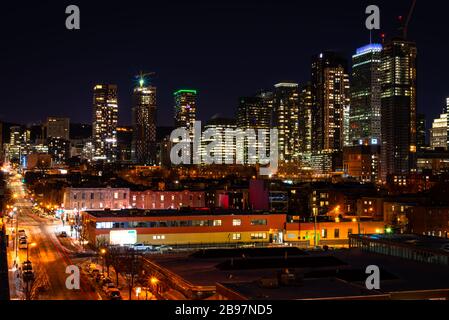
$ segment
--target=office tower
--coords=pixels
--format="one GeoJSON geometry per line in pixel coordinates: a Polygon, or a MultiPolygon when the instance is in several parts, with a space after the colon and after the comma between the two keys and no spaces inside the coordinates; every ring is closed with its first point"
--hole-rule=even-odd
{"type": "Polygon", "coordinates": [[[381,85],[382,89],[381,108],[381,121],[382,163],[381,167],[382,173],[382,180],[386,181],[387,177],[390,176],[402,181],[409,173],[416,171],[417,131],[416,119],[417,103],[417,88],[416,83],[417,79],[416,64],[417,51],[415,43],[396,38],[392,40],[384,46],[382,53],[381,66],[381,85]]]}
{"type": "Polygon", "coordinates": [[[423,151],[427,146],[427,145],[426,139],[427,135],[426,115],[421,113],[417,115],[417,151],[423,151]]]}
{"type": "Polygon", "coordinates": [[[203,161],[203,163],[206,155],[206,146],[216,141],[216,139],[221,136],[222,140],[221,143],[217,144],[215,148],[212,149],[212,153],[208,154],[215,157],[220,158],[219,164],[226,164],[226,156],[233,155],[233,163],[235,163],[236,153],[236,141],[237,140],[233,139],[232,143],[227,143],[224,138],[227,130],[235,131],[237,128],[236,120],[227,118],[213,117],[208,121],[204,127],[205,132],[210,129],[215,130],[217,137],[212,137],[211,139],[202,139],[202,148],[201,152],[203,161]]]}
{"type": "Polygon", "coordinates": [[[192,90],[182,89],[174,92],[175,108],[175,128],[187,128],[190,132],[193,138],[194,124],[196,120],[197,96],[197,90],[192,90]]]}
{"type": "Polygon", "coordinates": [[[352,58],[351,104],[349,125],[350,129],[350,134],[349,145],[376,145],[380,143],[381,133],[381,118],[380,114],[381,104],[381,82],[380,77],[382,44],[371,44],[357,49],[356,53],[352,58]]]}
{"type": "Polygon", "coordinates": [[[70,143],[68,140],[61,138],[57,137],[53,137],[48,139],[48,153],[50,154],[53,161],[58,164],[63,164],[70,156],[70,143]]]}
{"type": "Polygon", "coordinates": [[[449,97],[447,100],[447,104],[439,118],[435,119],[432,126],[431,130],[431,134],[430,143],[432,149],[440,148],[448,151],[449,143],[449,118],[448,114],[449,106],[449,97]]]}
{"type": "Polygon", "coordinates": [[[117,85],[105,84],[101,84],[94,87],[93,106],[93,124],[92,129],[93,149],[93,160],[102,160],[108,162],[115,162],[117,155],[117,132],[118,112],[117,89],[117,85]]]}
{"type": "Polygon", "coordinates": [[[257,96],[245,97],[240,98],[237,113],[237,127],[241,129],[263,129],[270,130],[272,109],[260,95],[255,95],[257,96]]]}
{"type": "Polygon", "coordinates": [[[267,155],[271,149],[270,148],[270,138],[268,135],[270,129],[273,109],[273,96],[271,92],[265,92],[267,91],[259,93],[254,96],[240,98],[236,116],[237,124],[237,128],[245,131],[253,129],[258,141],[252,141],[249,137],[243,145],[237,144],[237,150],[243,150],[245,163],[254,163],[258,162],[258,158],[256,154],[250,158],[248,154],[250,145],[255,144],[258,151],[264,146],[259,143],[258,136],[261,130],[265,130],[266,132],[265,139],[266,137],[266,143],[264,147],[267,155]]]}
{"type": "Polygon", "coordinates": [[[18,126],[13,126],[11,127],[10,128],[10,140],[8,148],[9,155],[9,159],[12,161],[19,161],[20,159],[20,149],[22,132],[22,128],[18,126]]]}
{"type": "Polygon", "coordinates": [[[299,99],[299,150],[301,166],[304,167],[310,167],[311,163],[312,145],[313,134],[312,129],[312,86],[310,82],[302,87],[300,92],[299,99]]]}
{"type": "Polygon", "coordinates": [[[133,127],[132,154],[133,162],[142,165],[155,165],[157,156],[156,151],[156,113],[157,109],[156,104],[156,87],[145,84],[145,80],[141,78],[138,86],[134,88],[133,95],[133,102],[132,115],[133,127]]]}
{"type": "Polygon", "coordinates": [[[264,123],[268,122],[270,123],[269,127],[271,128],[273,127],[274,109],[274,99],[275,99],[273,90],[259,90],[255,95],[255,97],[261,99],[261,109],[260,109],[263,113],[264,123]]]}
{"type": "Polygon", "coordinates": [[[315,158],[315,169],[324,173],[328,173],[332,170],[342,169],[342,162],[341,153],[343,149],[345,138],[345,132],[348,133],[348,128],[345,129],[345,122],[344,117],[347,113],[350,105],[350,93],[349,76],[347,72],[347,63],[345,59],[333,52],[325,52],[313,57],[312,63],[312,101],[313,105],[312,114],[312,129],[315,137],[312,141],[312,151],[315,158]]]}
{"type": "Polygon", "coordinates": [[[47,139],[50,138],[59,138],[63,139],[67,141],[70,139],[70,119],[68,118],[54,117],[48,117],[47,120],[46,125],[46,129],[47,133],[46,135],[47,139]]]}
{"type": "Polygon", "coordinates": [[[12,161],[19,162],[21,165],[26,166],[26,157],[29,153],[31,149],[31,134],[30,130],[21,128],[20,126],[11,126],[10,129],[10,141],[8,149],[9,159],[12,161]]]}
{"type": "MultiPolygon", "coordinates": [[[[117,128],[117,160],[122,163],[129,163],[132,161],[133,147],[133,140],[134,136],[133,132],[133,128],[129,126],[121,126],[117,128]]],[[[151,151],[154,152],[156,151],[151,151]]]]}
{"type": "Polygon", "coordinates": [[[273,125],[278,131],[279,160],[283,162],[291,162],[299,160],[299,85],[296,83],[280,83],[275,85],[274,96],[274,112],[273,125]]]}

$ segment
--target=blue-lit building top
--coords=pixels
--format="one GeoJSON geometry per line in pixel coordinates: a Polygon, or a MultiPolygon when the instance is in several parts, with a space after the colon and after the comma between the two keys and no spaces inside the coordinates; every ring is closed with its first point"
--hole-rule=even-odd
{"type": "Polygon", "coordinates": [[[364,46],[357,49],[356,51],[356,55],[360,55],[365,54],[369,52],[379,52],[383,50],[383,48],[382,44],[371,44],[364,46]]]}

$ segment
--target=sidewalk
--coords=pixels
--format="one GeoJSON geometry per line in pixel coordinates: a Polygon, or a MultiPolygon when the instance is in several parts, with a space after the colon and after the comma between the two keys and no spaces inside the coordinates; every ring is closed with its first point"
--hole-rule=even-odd
{"type": "Polygon", "coordinates": [[[15,255],[15,250],[13,250],[14,241],[10,239],[9,245],[7,249],[8,255],[8,275],[10,287],[10,300],[22,300],[24,295],[23,291],[22,282],[20,277],[18,277],[19,273],[18,267],[21,265],[20,256],[19,254],[17,258],[17,262],[15,255]],[[15,262],[17,263],[15,266],[15,262]]]}
{"type": "MultiPolygon", "coordinates": [[[[123,275],[119,274],[118,277],[118,288],[120,292],[121,296],[123,300],[129,300],[129,290],[128,283],[126,279],[123,275]]],[[[141,291],[138,298],[136,291],[137,286],[135,286],[132,291],[132,300],[156,300],[151,292],[146,293],[141,287],[141,291]]],[[[109,267],[109,277],[114,285],[117,285],[116,278],[116,273],[113,267],[109,267]]],[[[101,286],[96,283],[92,278],[89,278],[92,284],[96,285],[102,296],[106,296],[102,290],[101,286]]],[[[86,262],[94,264],[96,269],[103,271],[102,264],[93,261],[91,262],[86,262]]],[[[107,269],[105,266],[105,271],[104,273],[107,277],[107,269]]],[[[84,264],[83,269],[84,271],[84,264]]]]}

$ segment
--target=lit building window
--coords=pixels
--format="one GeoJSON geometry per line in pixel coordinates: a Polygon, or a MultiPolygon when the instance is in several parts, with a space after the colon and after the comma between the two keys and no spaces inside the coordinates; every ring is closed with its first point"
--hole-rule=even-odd
{"type": "Polygon", "coordinates": [[[235,233],[233,234],[232,235],[232,239],[235,240],[241,240],[241,234],[239,233],[235,233]]]}
{"type": "Polygon", "coordinates": [[[233,219],[233,226],[241,226],[241,220],[239,219],[233,219]]]}

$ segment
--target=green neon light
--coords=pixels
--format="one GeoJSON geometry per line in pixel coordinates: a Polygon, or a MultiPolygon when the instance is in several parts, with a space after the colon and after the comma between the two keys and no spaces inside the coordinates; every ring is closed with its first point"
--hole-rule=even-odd
{"type": "Polygon", "coordinates": [[[197,90],[189,89],[183,89],[179,90],[175,92],[174,91],[174,95],[177,95],[183,93],[191,93],[196,95],[197,94],[197,90]]]}

